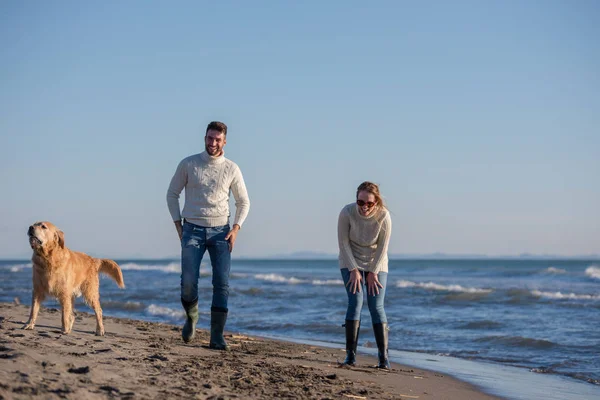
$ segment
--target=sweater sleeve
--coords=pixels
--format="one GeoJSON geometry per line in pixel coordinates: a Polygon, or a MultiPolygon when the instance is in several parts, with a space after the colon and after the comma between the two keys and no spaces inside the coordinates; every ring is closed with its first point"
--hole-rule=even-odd
{"type": "Polygon", "coordinates": [[[250,206],[250,202],[249,198],[241,170],[236,165],[236,171],[235,171],[231,186],[231,190],[234,197],[235,201],[236,210],[234,220],[234,225],[237,224],[241,227],[245,220],[249,212],[250,206]]]}
{"type": "Polygon", "coordinates": [[[382,263],[386,257],[387,253],[392,230],[392,225],[391,218],[389,212],[386,212],[386,216],[382,222],[382,225],[378,236],[377,245],[377,249],[375,253],[372,265],[373,265],[372,270],[370,268],[369,271],[376,274],[381,270],[382,263]]]}
{"type": "Polygon", "coordinates": [[[346,261],[348,270],[351,271],[359,267],[358,266],[352,252],[350,245],[349,233],[350,229],[350,219],[348,214],[345,208],[339,213],[338,224],[338,242],[340,255],[341,259],[346,261]]]}
{"type": "Polygon", "coordinates": [[[166,198],[169,211],[174,222],[175,221],[181,221],[181,214],[179,200],[180,195],[182,191],[187,183],[187,170],[184,161],[181,161],[178,166],[171,180],[167,193],[166,198]]]}

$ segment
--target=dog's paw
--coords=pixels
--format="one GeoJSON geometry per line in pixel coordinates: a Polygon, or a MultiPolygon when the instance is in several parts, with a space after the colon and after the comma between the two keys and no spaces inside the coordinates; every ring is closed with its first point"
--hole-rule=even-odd
{"type": "Polygon", "coordinates": [[[105,334],[105,333],[104,329],[97,329],[95,335],[98,336],[104,336],[105,334]]]}
{"type": "Polygon", "coordinates": [[[23,330],[33,330],[34,328],[34,324],[30,323],[27,324],[22,327],[23,330]]]}

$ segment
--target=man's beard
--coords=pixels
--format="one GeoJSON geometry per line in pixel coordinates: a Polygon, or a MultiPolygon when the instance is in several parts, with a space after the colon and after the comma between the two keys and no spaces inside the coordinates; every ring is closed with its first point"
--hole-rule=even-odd
{"type": "Polygon", "coordinates": [[[208,154],[212,156],[218,156],[221,154],[222,150],[221,151],[218,147],[213,151],[214,150],[210,150],[209,146],[205,145],[205,149],[208,154]]]}

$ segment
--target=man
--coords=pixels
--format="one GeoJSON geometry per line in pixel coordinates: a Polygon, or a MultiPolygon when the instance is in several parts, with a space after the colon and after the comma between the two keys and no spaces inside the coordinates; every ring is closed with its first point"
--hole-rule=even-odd
{"type": "Polygon", "coordinates": [[[193,339],[198,318],[198,285],[200,264],[207,249],[211,260],[213,293],[211,311],[211,328],[209,347],[213,349],[228,350],[223,334],[228,312],[229,278],[232,251],[239,231],[248,213],[250,204],[244,181],[239,167],[233,162],[225,158],[223,150],[227,136],[227,126],[221,122],[213,121],[208,124],[205,135],[205,151],[185,158],[178,165],[167,192],[167,204],[181,242],[182,250],[181,269],[181,300],[187,316],[182,332],[182,338],[186,343],[193,339]],[[229,227],[229,198],[230,192],[234,195],[236,209],[233,226],[229,227]],[[185,203],[181,213],[179,203],[180,193],[185,187],[185,203]]]}

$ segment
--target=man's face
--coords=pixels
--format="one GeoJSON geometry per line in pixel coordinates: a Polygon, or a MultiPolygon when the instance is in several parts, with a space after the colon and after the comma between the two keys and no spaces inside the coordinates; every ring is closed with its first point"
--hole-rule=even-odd
{"type": "Polygon", "coordinates": [[[225,134],[216,130],[210,130],[206,133],[205,140],[205,148],[208,154],[212,156],[220,156],[226,143],[226,138],[225,134]]]}

